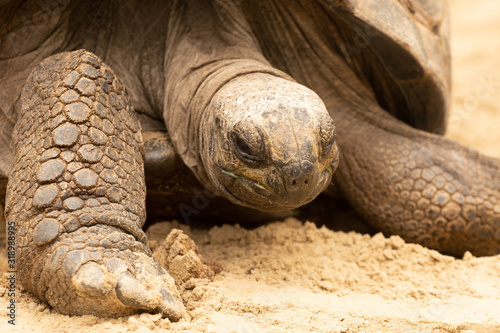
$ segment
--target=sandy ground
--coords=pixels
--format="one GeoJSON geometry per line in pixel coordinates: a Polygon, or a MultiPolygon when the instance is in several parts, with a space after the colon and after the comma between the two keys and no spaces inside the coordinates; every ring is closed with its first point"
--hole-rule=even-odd
{"type": "MultiPolygon", "coordinates": [[[[160,245],[172,228],[181,228],[194,239],[203,258],[222,267],[222,271],[211,281],[200,279],[181,292],[191,319],[178,323],[172,323],[155,315],[145,314],[116,319],[103,319],[90,316],[70,317],[58,314],[23,292],[17,296],[17,332],[24,332],[289,332],[500,332],[500,257],[476,258],[467,253],[463,259],[455,259],[417,245],[406,244],[398,237],[385,238],[381,233],[372,237],[353,232],[336,232],[309,222],[304,224],[292,218],[250,230],[236,226],[215,227],[209,230],[197,230],[171,222],[154,225],[148,235],[160,245]]],[[[454,77],[453,105],[448,135],[487,154],[499,157],[500,123],[500,2],[493,0],[455,0],[451,2],[452,26],[452,46],[454,77]]],[[[13,332],[13,327],[7,324],[6,309],[8,299],[4,288],[0,287],[0,332],[13,332]]],[[[5,270],[5,259],[2,255],[0,270],[5,270]]]]}

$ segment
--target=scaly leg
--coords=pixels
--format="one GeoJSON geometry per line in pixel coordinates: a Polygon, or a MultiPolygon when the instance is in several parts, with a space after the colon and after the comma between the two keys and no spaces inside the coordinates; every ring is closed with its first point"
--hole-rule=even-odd
{"type": "Polygon", "coordinates": [[[107,66],[93,54],[81,50],[55,55],[43,61],[32,73],[26,83],[20,99],[21,108],[14,134],[16,155],[7,190],[6,217],[17,224],[17,267],[20,281],[25,288],[61,313],[74,315],[121,316],[143,311],[160,312],[174,321],[183,317],[184,309],[173,280],[154,260],[141,227],[145,220],[145,190],[140,126],[122,85],[107,66]]]}

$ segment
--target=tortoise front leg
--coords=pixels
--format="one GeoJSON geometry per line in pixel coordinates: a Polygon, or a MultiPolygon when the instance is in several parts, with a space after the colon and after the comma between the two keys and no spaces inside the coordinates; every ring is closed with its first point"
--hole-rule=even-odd
{"type": "Polygon", "coordinates": [[[32,72],[22,92],[19,119],[13,135],[16,151],[15,159],[7,190],[6,207],[7,221],[17,223],[17,267],[20,281],[25,288],[61,313],[75,315],[91,314],[99,316],[112,316],[127,315],[141,311],[160,312],[174,321],[183,317],[184,309],[173,280],[154,260],[141,227],[145,220],[145,190],[140,126],[123,87],[112,71],[93,54],[82,50],[53,56],[45,60],[32,72]]]}

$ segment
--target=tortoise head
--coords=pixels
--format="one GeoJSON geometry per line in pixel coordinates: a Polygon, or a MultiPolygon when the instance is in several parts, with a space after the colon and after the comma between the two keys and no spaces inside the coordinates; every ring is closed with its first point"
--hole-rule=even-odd
{"type": "Polygon", "coordinates": [[[235,203],[263,211],[282,211],[296,208],[311,201],[330,184],[332,176],[338,164],[339,156],[334,135],[334,124],[320,98],[311,90],[294,82],[266,74],[255,73],[240,76],[230,81],[217,91],[208,107],[205,120],[202,124],[200,134],[202,158],[205,170],[211,183],[208,187],[235,203]]]}

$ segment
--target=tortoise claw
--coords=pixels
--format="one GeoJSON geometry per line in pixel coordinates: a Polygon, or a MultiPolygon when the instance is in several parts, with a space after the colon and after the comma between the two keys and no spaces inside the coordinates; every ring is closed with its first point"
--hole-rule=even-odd
{"type": "Polygon", "coordinates": [[[159,296],[156,297],[127,270],[126,272],[122,273],[118,279],[116,289],[116,293],[118,298],[124,305],[129,306],[133,308],[140,309],[148,311],[153,311],[159,306],[160,300],[159,296]]]}
{"type": "Polygon", "coordinates": [[[155,312],[162,313],[163,318],[168,318],[172,321],[178,321],[182,318],[184,313],[182,309],[171,294],[163,287],[159,290],[162,296],[162,300],[159,307],[155,308],[155,312]]]}
{"type": "Polygon", "coordinates": [[[107,294],[111,289],[109,283],[106,283],[104,274],[97,263],[93,262],[89,262],[84,264],[73,277],[72,281],[75,288],[88,294],[94,296],[101,296],[107,294]]]}

